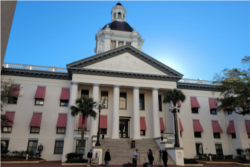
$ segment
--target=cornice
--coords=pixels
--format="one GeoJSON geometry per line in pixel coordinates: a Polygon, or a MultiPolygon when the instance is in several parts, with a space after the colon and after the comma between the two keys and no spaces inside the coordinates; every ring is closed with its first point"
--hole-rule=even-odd
{"type": "Polygon", "coordinates": [[[214,85],[202,84],[187,83],[177,82],[177,88],[180,89],[184,89],[197,90],[210,91],[214,91],[215,89],[214,90],[214,85]]]}
{"type": "Polygon", "coordinates": [[[2,71],[2,75],[8,75],[19,76],[28,77],[41,78],[54,79],[71,80],[72,78],[69,74],[69,73],[52,72],[45,71],[29,70],[22,69],[18,69],[4,68],[3,66],[2,71]]]}

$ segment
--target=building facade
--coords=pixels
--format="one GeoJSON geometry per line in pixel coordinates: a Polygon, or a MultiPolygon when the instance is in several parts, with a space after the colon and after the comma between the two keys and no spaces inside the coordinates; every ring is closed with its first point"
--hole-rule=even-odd
{"type": "MultiPolygon", "coordinates": [[[[100,29],[96,35],[96,46],[95,51],[96,55],[68,64],[66,69],[53,67],[27,65],[7,63],[3,63],[2,74],[2,80],[12,79],[20,90],[14,101],[10,101],[3,108],[3,113],[15,122],[1,128],[1,142],[5,150],[35,150],[41,143],[44,147],[42,157],[49,161],[61,160],[65,162],[65,154],[72,152],[83,152],[85,158],[88,150],[94,148],[98,127],[98,119],[84,118],[80,115],[72,117],[69,107],[75,104],[75,100],[79,97],[84,96],[92,97],[96,102],[101,102],[105,99],[105,108],[101,110],[100,119],[100,131],[106,138],[115,139],[125,138],[138,140],[149,139],[155,140],[160,148],[168,148],[171,156],[176,164],[181,164],[170,151],[174,145],[174,128],[173,115],[168,109],[173,105],[163,103],[164,95],[167,90],[176,88],[183,91],[187,99],[182,103],[178,103],[178,124],[181,159],[186,158],[192,158],[198,154],[206,153],[230,155],[235,154],[237,148],[249,148],[250,140],[250,116],[239,116],[234,112],[218,111],[215,99],[221,95],[217,92],[212,92],[212,81],[184,79],[182,74],[149,56],[141,51],[144,40],[138,32],[130,27],[126,20],[126,10],[119,2],[111,10],[112,22],[100,29]],[[85,121],[85,146],[79,145],[81,137],[80,131],[83,118],[85,121]],[[163,140],[159,139],[163,135],[163,140]]],[[[99,114],[98,110],[94,110],[99,114]]]]}

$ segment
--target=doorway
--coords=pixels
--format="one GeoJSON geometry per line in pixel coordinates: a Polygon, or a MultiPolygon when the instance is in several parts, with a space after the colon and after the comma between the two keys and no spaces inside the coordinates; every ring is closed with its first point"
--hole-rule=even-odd
{"type": "Polygon", "coordinates": [[[128,125],[129,119],[120,119],[119,130],[119,137],[122,138],[128,138],[129,137],[128,134],[128,125]]]}

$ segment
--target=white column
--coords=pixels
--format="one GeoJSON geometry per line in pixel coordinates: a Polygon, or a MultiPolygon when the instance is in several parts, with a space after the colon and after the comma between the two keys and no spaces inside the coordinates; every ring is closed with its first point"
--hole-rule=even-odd
{"type": "MultiPolygon", "coordinates": [[[[74,148],[73,147],[74,143],[74,139],[75,121],[75,117],[72,116],[70,108],[69,107],[67,118],[66,135],[64,139],[64,143],[63,152],[62,161],[63,163],[66,159],[65,156],[67,153],[74,152],[74,148]]],[[[74,105],[75,105],[75,100],[77,99],[78,93],[78,82],[71,82],[70,97],[69,102],[69,106],[74,105]]]]}
{"type": "Polygon", "coordinates": [[[141,139],[140,134],[140,120],[139,105],[139,87],[133,87],[133,119],[132,117],[133,123],[133,138],[136,139],[141,139]]]}
{"type": "MultiPolygon", "coordinates": [[[[96,118],[95,120],[92,116],[91,118],[90,129],[90,139],[93,135],[96,136],[97,136],[98,126],[99,116],[99,112],[95,107],[94,110],[97,114],[96,118]]],[[[93,96],[92,96],[94,101],[98,103],[99,103],[99,85],[101,84],[93,84],[93,96]]]]}
{"type": "Polygon", "coordinates": [[[119,99],[120,89],[120,85],[114,85],[113,92],[113,105],[112,120],[112,133],[111,138],[115,139],[119,139],[119,99]]]}
{"type": "Polygon", "coordinates": [[[159,110],[158,95],[158,88],[152,88],[152,103],[153,113],[152,111],[153,115],[152,114],[153,122],[153,127],[154,133],[153,131],[154,138],[160,137],[160,125],[159,110]]]}

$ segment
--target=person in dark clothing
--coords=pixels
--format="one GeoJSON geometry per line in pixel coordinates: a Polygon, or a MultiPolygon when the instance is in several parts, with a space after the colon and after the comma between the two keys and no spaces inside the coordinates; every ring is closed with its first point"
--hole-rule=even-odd
{"type": "Polygon", "coordinates": [[[162,158],[164,165],[164,167],[167,167],[168,155],[167,151],[166,150],[165,148],[162,153],[162,158]]]}
{"type": "Polygon", "coordinates": [[[109,149],[108,149],[105,154],[104,161],[105,159],[105,167],[108,167],[109,161],[111,161],[111,158],[109,149]]]}
{"type": "Polygon", "coordinates": [[[89,167],[90,163],[92,156],[92,151],[91,148],[87,155],[88,161],[88,165],[89,167]]]}
{"type": "Polygon", "coordinates": [[[153,165],[154,158],[151,150],[150,152],[149,150],[148,154],[148,158],[150,166],[151,165],[153,165]]]}

